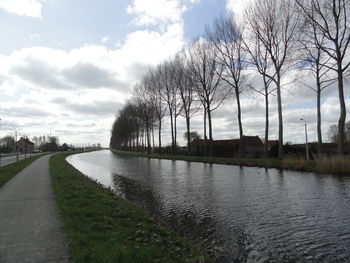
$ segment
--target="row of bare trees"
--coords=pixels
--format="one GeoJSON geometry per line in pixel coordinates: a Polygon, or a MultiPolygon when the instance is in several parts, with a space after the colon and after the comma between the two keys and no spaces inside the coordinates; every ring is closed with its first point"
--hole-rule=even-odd
{"type": "MultiPolygon", "coordinates": [[[[179,116],[186,118],[187,134],[190,134],[190,120],[198,112],[203,112],[204,139],[212,140],[212,114],[229,96],[236,100],[238,129],[241,143],[244,135],[242,122],[241,95],[248,87],[264,96],[265,104],[265,141],[269,140],[269,106],[271,93],[277,96],[279,157],[283,158],[283,89],[291,83],[286,79],[293,79],[292,84],[300,83],[316,92],[317,106],[317,128],[319,147],[319,154],[322,150],[321,107],[322,90],[333,85],[337,85],[339,97],[340,113],[338,125],[338,152],[343,155],[345,141],[344,128],[346,117],[346,110],[344,90],[344,81],[350,65],[348,50],[350,35],[348,16],[350,0],[262,0],[260,1],[251,1],[244,10],[243,21],[236,22],[233,16],[219,18],[210,26],[206,27],[205,36],[196,40],[189,45],[172,60],[164,62],[147,72],[135,88],[134,97],[120,113],[113,127],[111,145],[138,145],[144,141],[150,152],[152,136],[154,147],[154,130],[158,129],[158,146],[161,147],[162,123],[165,116],[169,116],[171,132],[172,151],[175,152],[177,136],[177,121],[179,116]],[[261,82],[259,87],[252,84],[252,77],[260,76],[261,82]]],[[[190,151],[190,141],[188,137],[188,146],[190,151]]]]}

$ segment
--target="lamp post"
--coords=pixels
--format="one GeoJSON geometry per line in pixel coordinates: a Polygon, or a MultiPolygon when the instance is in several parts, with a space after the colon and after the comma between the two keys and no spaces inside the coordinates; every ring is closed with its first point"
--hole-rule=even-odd
{"type": "MultiPolygon", "coordinates": [[[[1,157],[2,153],[2,151],[1,147],[2,149],[1,145],[1,141],[0,143],[0,168],[1,166],[1,159],[2,155],[1,157]]],[[[1,117],[0,119],[0,128],[1,126],[1,117]]]]}
{"type": "Polygon", "coordinates": [[[307,129],[307,125],[306,121],[302,118],[299,120],[304,121],[305,128],[305,132],[306,148],[306,157],[307,161],[309,161],[309,157],[308,142],[307,129]]]}
{"type": "Polygon", "coordinates": [[[19,160],[19,155],[18,151],[17,138],[17,133],[20,129],[21,131],[21,128],[17,129],[16,127],[15,130],[15,140],[16,154],[16,160],[18,164],[19,160]]]}

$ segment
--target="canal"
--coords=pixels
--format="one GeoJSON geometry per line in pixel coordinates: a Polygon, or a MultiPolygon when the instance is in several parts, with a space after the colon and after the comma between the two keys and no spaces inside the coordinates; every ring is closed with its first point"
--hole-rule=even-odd
{"type": "Polygon", "coordinates": [[[259,168],[221,165],[121,156],[106,150],[102,151],[72,155],[67,158],[68,162],[86,175],[115,190],[118,195],[143,207],[164,224],[169,226],[201,247],[220,262],[350,262],[350,177],[342,177],[259,168]]]}

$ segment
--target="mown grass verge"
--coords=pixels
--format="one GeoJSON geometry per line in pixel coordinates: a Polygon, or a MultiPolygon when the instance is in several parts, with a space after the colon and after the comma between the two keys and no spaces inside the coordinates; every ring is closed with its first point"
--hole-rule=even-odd
{"type": "Polygon", "coordinates": [[[53,187],[64,224],[64,229],[68,237],[70,254],[74,262],[99,262],[103,263],[114,262],[123,263],[152,262],[213,262],[195,247],[174,232],[166,229],[160,225],[142,209],[120,198],[109,189],[103,187],[82,174],[67,163],[65,159],[70,153],[53,155],[50,159],[50,170],[53,182],[53,187]]]}
{"type": "Polygon", "coordinates": [[[39,158],[43,156],[41,155],[37,156],[36,156],[28,158],[24,160],[19,161],[19,163],[13,163],[0,167],[0,187],[1,187],[17,174],[23,170],[26,167],[39,158]]]}
{"type": "Polygon", "coordinates": [[[192,162],[199,162],[216,164],[235,165],[239,165],[253,167],[273,168],[307,172],[314,172],[323,174],[346,175],[350,175],[350,156],[341,156],[323,157],[310,161],[306,161],[305,159],[289,157],[282,160],[275,158],[259,158],[245,159],[231,158],[211,157],[195,156],[173,155],[150,154],[135,152],[130,152],[115,150],[111,150],[117,154],[127,156],[142,157],[159,159],[178,160],[182,160],[192,162]]]}

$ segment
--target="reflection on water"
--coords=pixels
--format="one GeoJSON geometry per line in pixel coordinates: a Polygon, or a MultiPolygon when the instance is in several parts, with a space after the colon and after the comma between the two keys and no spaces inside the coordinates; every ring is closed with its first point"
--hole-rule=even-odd
{"type": "Polygon", "coordinates": [[[118,156],[108,150],[69,156],[68,161],[85,174],[112,188],[125,198],[143,207],[163,222],[201,246],[220,262],[350,262],[350,178],[339,178],[331,176],[285,171],[283,172],[273,169],[203,164],[187,162],[118,156]]]}

